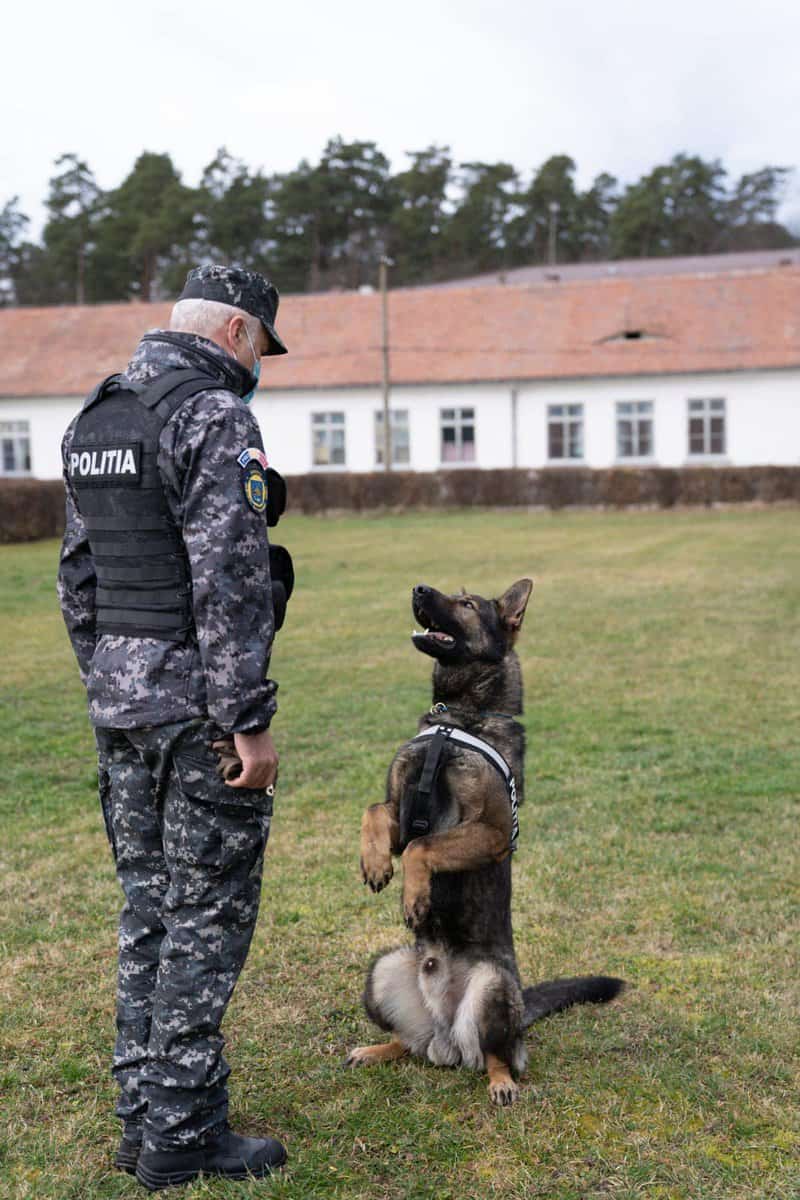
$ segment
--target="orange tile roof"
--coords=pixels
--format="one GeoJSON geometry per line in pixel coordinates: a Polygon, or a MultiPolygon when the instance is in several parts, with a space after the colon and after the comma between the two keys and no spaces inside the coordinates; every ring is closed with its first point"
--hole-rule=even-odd
{"type": "MultiPolygon", "coordinates": [[[[507,287],[488,286],[457,289],[399,289],[390,293],[390,369],[393,384],[593,377],[800,367],[800,268],[793,266],[726,273],[598,279],[507,287]],[[639,340],[625,340],[624,331],[642,331],[639,340]]],[[[89,392],[98,379],[123,367],[143,332],[168,323],[170,303],[0,309],[0,396],[80,395],[89,392]]],[[[349,292],[287,296],[281,303],[278,326],[291,354],[265,362],[262,376],[268,388],[311,389],[380,384],[381,376],[380,295],[349,292]]]]}

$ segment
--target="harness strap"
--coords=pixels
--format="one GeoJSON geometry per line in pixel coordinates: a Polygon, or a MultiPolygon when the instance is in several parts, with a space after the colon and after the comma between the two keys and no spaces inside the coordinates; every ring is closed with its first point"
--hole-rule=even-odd
{"type": "Polygon", "coordinates": [[[115,373],[100,381],[89,395],[85,401],[82,410],[84,412],[91,408],[105,393],[107,389],[118,382],[120,378],[119,374],[115,373]]]}
{"type": "Polygon", "coordinates": [[[217,387],[224,389],[224,385],[207,374],[202,374],[192,367],[168,372],[154,383],[147,385],[138,398],[141,403],[160,417],[163,426],[186,399],[197,393],[217,387]]]}
{"type": "MultiPolygon", "coordinates": [[[[153,380],[149,380],[141,387],[140,396],[140,402],[149,409],[155,409],[163,398],[183,382],[191,379],[200,378],[202,374],[195,368],[175,368],[167,371],[153,380]]],[[[207,385],[212,382],[208,374],[202,376],[207,385]]]]}
{"type": "Polygon", "coordinates": [[[431,829],[431,804],[437,778],[441,764],[442,751],[449,735],[447,726],[439,726],[430,732],[435,734],[428,747],[422,773],[415,792],[409,823],[409,829],[412,837],[425,836],[431,829]]]}
{"type": "Polygon", "coordinates": [[[139,401],[147,408],[156,412],[165,423],[185,399],[197,392],[217,387],[225,389],[225,385],[209,374],[200,372],[197,368],[176,368],[166,372],[156,380],[143,383],[133,381],[118,373],[108,376],[95,387],[83,405],[83,411],[87,411],[109,392],[116,390],[133,392],[139,401]]]}
{"type": "MultiPolygon", "coordinates": [[[[432,746],[441,738],[439,756],[445,740],[464,746],[481,754],[502,776],[508,792],[512,816],[512,825],[510,848],[513,853],[517,848],[519,832],[518,802],[514,777],[510,767],[501,754],[486,741],[453,726],[434,725],[417,734],[415,739],[432,738],[432,746]]],[[[424,777],[432,747],[428,751],[423,772],[424,777]]]]}

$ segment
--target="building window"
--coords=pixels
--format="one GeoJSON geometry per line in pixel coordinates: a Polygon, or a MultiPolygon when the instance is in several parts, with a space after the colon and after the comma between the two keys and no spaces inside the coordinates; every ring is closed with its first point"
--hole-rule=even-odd
{"type": "Polygon", "coordinates": [[[689,399],[688,404],[688,455],[723,455],[726,450],[725,441],[726,437],[725,422],[725,400],[721,398],[711,399],[689,399]]]}
{"type": "MultiPolygon", "coordinates": [[[[410,444],[408,410],[390,409],[390,430],[391,460],[393,464],[408,464],[410,460],[410,444]]],[[[378,409],[375,413],[375,460],[377,465],[382,465],[384,461],[384,412],[378,409]]]]}
{"type": "Polygon", "coordinates": [[[473,408],[440,409],[441,439],[440,461],[444,463],[475,462],[475,420],[473,408]]]}
{"type": "Polygon", "coordinates": [[[547,410],[548,430],[548,459],[581,459],[583,455],[583,404],[572,404],[570,405],[549,405],[547,410]]]}
{"type": "Polygon", "coordinates": [[[0,475],[21,475],[30,474],[31,466],[29,421],[24,420],[16,421],[0,421],[0,475]]]}
{"type": "Polygon", "coordinates": [[[312,463],[314,467],[344,466],[346,461],[345,450],[345,414],[341,412],[323,412],[321,413],[312,413],[312,463]]]}
{"type": "Polygon", "coordinates": [[[617,422],[617,458],[645,458],[653,455],[653,403],[649,401],[636,401],[634,402],[618,402],[616,406],[617,422]]]}

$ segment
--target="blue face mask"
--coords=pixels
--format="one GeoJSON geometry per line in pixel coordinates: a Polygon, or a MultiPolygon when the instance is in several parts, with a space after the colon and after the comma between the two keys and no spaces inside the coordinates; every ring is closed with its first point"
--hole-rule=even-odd
{"type": "Polygon", "coordinates": [[[261,365],[260,357],[256,353],[249,331],[245,325],[244,328],[250,348],[253,355],[254,363],[251,372],[256,381],[256,385],[246,394],[242,396],[243,403],[250,404],[255,394],[258,381],[260,377],[261,365]]]}

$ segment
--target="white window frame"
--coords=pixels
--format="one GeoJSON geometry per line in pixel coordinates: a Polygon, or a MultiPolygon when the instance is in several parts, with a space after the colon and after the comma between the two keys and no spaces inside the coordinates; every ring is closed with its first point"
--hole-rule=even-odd
{"type": "MultiPolygon", "coordinates": [[[[410,466],[410,437],[409,410],[390,408],[390,444],[392,465],[410,466]],[[405,435],[399,439],[397,435],[405,435]]],[[[384,413],[382,408],[374,411],[375,459],[376,466],[384,466],[384,432],[383,425],[384,413]]]]}
{"type": "Polygon", "coordinates": [[[655,435],[654,404],[653,400],[629,400],[616,402],[616,460],[621,463],[649,462],[655,459],[655,435]],[[630,422],[633,451],[629,455],[623,452],[621,443],[620,428],[622,422],[630,422]],[[642,436],[641,426],[645,423],[649,425],[650,449],[646,451],[641,450],[642,436]]]}
{"type": "Polygon", "coordinates": [[[346,439],[346,413],[341,410],[327,410],[325,411],[312,411],[311,416],[311,462],[313,470],[347,470],[346,439]],[[328,461],[317,461],[317,450],[326,446],[328,450],[328,461]],[[333,433],[342,431],[341,447],[334,445],[333,433]],[[341,448],[342,461],[338,462],[332,461],[332,456],[341,448]]]}
{"type": "Polygon", "coordinates": [[[546,414],[547,428],[546,432],[547,448],[547,461],[560,464],[581,463],[585,461],[584,417],[584,403],[571,403],[548,404],[546,414]],[[565,453],[561,455],[551,455],[551,428],[561,426],[562,436],[562,445],[568,452],[572,444],[570,438],[574,430],[578,430],[578,454],[565,453]]]}
{"type": "Polygon", "coordinates": [[[0,419],[0,478],[18,478],[31,476],[32,472],[30,422],[25,419],[0,419]],[[9,447],[14,466],[6,467],[6,454],[9,447]]]}
{"type": "Polygon", "coordinates": [[[690,397],[687,402],[687,457],[689,461],[718,460],[726,458],[728,437],[727,420],[727,405],[725,397],[714,396],[710,397],[690,397]],[[702,421],[702,429],[703,449],[697,450],[692,448],[692,421],[702,421]],[[714,435],[711,424],[715,420],[722,420],[722,448],[715,450],[711,448],[714,435]]]}
{"type": "Polygon", "coordinates": [[[473,467],[477,465],[477,425],[474,406],[454,406],[439,408],[439,444],[440,466],[445,467],[473,467]],[[461,454],[458,458],[445,459],[444,454],[445,443],[444,432],[446,428],[454,430],[455,437],[452,445],[461,453],[465,446],[472,446],[472,457],[466,458],[461,454]],[[464,431],[467,427],[472,429],[472,439],[464,439],[464,431]]]}

